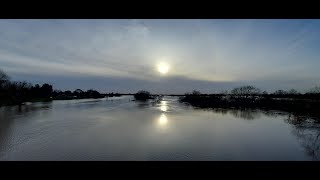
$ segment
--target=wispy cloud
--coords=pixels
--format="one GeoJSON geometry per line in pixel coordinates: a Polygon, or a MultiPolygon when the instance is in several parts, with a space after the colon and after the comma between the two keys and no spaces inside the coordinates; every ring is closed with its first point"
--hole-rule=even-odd
{"type": "MultiPolygon", "coordinates": [[[[274,82],[274,87],[278,78],[290,82],[294,79],[301,78],[313,84],[315,79],[320,78],[317,68],[320,64],[319,59],[320,21],[316,20],[0,20],[0,67],[10,73],[25,75],[42,75],[86,76],[110,78],[127,78],[151,82],[159,82],[162,78],[173,79],[177,77],[182,77],[190,82],[195,80],[209,82],[261,82],[265,81],[274,82]],[[164,57],[170,65],[170,73],[165,77],[161,77],[156,70],[156,64],[164,57]]],[[[297,81],[295,87],[301,87],[297,81]]]]}

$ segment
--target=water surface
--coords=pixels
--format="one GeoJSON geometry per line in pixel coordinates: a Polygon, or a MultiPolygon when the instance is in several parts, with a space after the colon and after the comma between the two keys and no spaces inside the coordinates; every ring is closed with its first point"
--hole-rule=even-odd
{"type": "Polygon", "coordinates": [[[153,160],[157,161],[166,160],[318,160],[320,149],[320,127],[311,120],[306,120],[304,124],[298,123],[300,118],[289,113],[256,111],[250,110],[214,109],[210,110],[198,109],[178,102],[178,97],[165,97],[160,101],[141,102],[133,101],[133,96],[123,96],[110,98],[57,101],[42,103],[35,103],[26,106],[0,107],[0,160],[144,160],[153,160]]]}

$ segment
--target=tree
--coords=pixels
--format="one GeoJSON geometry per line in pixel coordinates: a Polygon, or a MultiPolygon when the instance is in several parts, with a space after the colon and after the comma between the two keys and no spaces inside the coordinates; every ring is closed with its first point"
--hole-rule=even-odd
{"type": "Polygon", "coordinates": [[[52,95],[52,91],[53,91],[52,85],[50,85],[46,83],[44,84],[43,84],[41,88],[40,87],[42,97],[47,97],[47,98],[51,96],[52,95]]]}
{"type": "Polygon", "coordinates": [[[63,93],[67,96],[72,96],[72,92],[69,90],[68,90],[63,93]]]}
{"type": "Polygon", "coordinates": [[[8,93],[6,94],[12,98],[15,103],[19,104],[26,101],[30,99],[30,94],[32,86],[31,84],[24,81],[23,82],[15,81],[16,82],[11,82],[9,86],[8,93]]]}
{"type": "Polygon", "coordinates": [[[227,95],[228,94],[228,90],[223,90],[219,93],[222,94],[227,95]]]}
{"type": "Polygon", "coordinates": [[[293,89],[292,89],[288,91],[288,94],[293,95],[299,94],[299,92],[297,90],[293,89]]]}
{"type": "Polygon", "coordinates": [[[134,98],[137,100],[144,100],[142,101],[149,99],[151,99],[151,95],[150,92],[142,90],[138,91],[134,96],[134,98]]]}
{"type": "Polygon", "coordinates": [[[4,72],[0,69],[0,88],[2,88],[5,84],[9,82],[9,76],[4,72]]]}
{"type": "Polygon", "coordinates": [[[54,97],[58,96],[62,94],[62,91],[60,90],[54,90],[52,93],[53,98],[54,97]]]}
{"type": "Polygon", "coordinates": [[[80,94],[84,92],[80,89],[76,89],[74,92],[75,93],[77,93],[80,94]]]}
{"type": "Polygon", "coordinates": [[[33,97],[37,97],[41,96],[41,92],[39,84],[34,85],[36,86],[31,87],[31,96],[33,97]]]}
{"type": "Polygon", "coordinates": [[[286,91],[282,90],[277,90],[272,94],[279,95],[284,95],[288,94],[286,91]]]}
{"type": "Polygon", "coordinates": [[[253,95],[260,94],[261,90],[260,89],[253,86],[248,85],[246,86],[238,87],[233,89],[231,92],[232,94],[237,95],[242,97],[243,95],[245,98],[249,98],[248,97],[253,95]]]}
{"type": "Polygon", "coordinates": [[[200,95],[202,93],[200,91],[194,90],[192,91],[192,95],[200,95]]]}
{"type": "Polygon", "coordinates": [[[82,97],[84,94],[84,92],[80,89],[76,89],[73,93],[74,95],[78,97],[82,97]]]}
{"type": "Polygon", "coordinates": [[[316,94],[320,93],[320,86],[316,86],[310,89],[309,90],[307,93],[312,94],[316,94]]]}
{"type": "Polygon", "coordinates": [[[0,105],[11,105],[20,104],[24,102],[31,101],[35,99],[42,98],[49,98],[52,94],[52,85],[46,84],[44,84],[40,87],[37,83],[34,87],[32,84],[25,81],[11,81],[9,80],[9,76],[6,74],[1,70],[0,71],[0,105]]]}
{"type": "Polygon", "coordinates": [[[90,91],[89,89],[86,93],[88,97],[93,98],[99,98],[101,95],[98,91],[90,89],[90,91]]]}

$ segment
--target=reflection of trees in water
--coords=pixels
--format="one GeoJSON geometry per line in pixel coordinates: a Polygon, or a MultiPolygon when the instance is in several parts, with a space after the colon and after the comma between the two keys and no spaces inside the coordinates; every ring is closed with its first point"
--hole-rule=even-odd
{"type": "Polygon", "coordinates": [[[153,102],[152,100],[150,104],[153,106],[157,106],[161,105],[161,101],[159,100],[154,100],[153,102]]]}
{"type": "MultiPolygon", "coordinates": [[[[1,107],[0,110],[0,154],[7,146],[4,144],[9,142],[7,142],[10,130],[14,121],[17,117],[23,117],[25,121],[32,118],[29,117],[37,115],[36,114],[38,113],[34,113],[41,110],[47,110],[45,111],[46,113],[49,108],[50,110],[52,105],[50,101],[49,103],[40,103],[28,105],[18,106],[11,106],[1,107]]],[[[1,158],[1,153],[0,156],[1,158]]]]}
{"type": "Polygon", "coordinates": [[[285,120],[287,123],[295,125],[301,125],[306,122],[307,119],[308,121],[308,117],[306,116],[302,116],[290,113],[289,113],[286,119],[285,120]]]}
{"type": "Polygon", "coordinates": [[[138,108],[146,108],[150,106],[148,105],[150,105],[148,101],[136,101],[138,106],[138,108]]]}
{"type": "Polygon", "coordinates": [[[311,128],[301,127],[297,126],[299,127],[295,127],[292,132],[298,139],[301,144],[304,148],[308,156],[312,157],[313,160],[320,160],[320,138],[319,140],[320,132],[320,128],[311,128]]]}
{"type": "Polygon", "coordinates": [[[242,119],[252,120],[257,118],[261,116],[261,114],[271,117],[276,117],[280,115],[287,115],[285,121],[285,122],[293,125],[292,134],[296,136],[304,149],[307,155],[309,156],[314,160],[320,160],[320,123],[319,119],[310,118],[306,115],[294,113],[289,113],[277,111],[257,111],[245,109],[241,110],[237,109],[221,109],[217,108],[212,110],[217,113],[224,114],[228,112],[234,116],[238,118],[244,118],[242,119]]]}
{"type": "Polygon", "coordinates": [[[280,115],[286,115],[285,122],[293,125],[292,134],[296,136],[304,149],[307,155],[309,156],[314,160],[320,160],[320,123],[319,119],[315,118],[311,118],[304,114],[290,113],[278,111],[266,111],[268,110],[261,111],[257,111],[245,109],[240,110],[238,109],[221,109],[217,108],[212,111],[222,114],[226,114],[228,112],[235,117],[244,119],[251,120],[255,119],[261,116],[261,114],[271,117],[276,117],[280,115]]]}
{"type": "Polygon", "coordinates": [[[279,116],[280,115],[287,115],[287,113],[279,111],[265,110],[260,112],[263,112],[264,115],[270,117],[271,119],[271,117],[275,118],[279,116]]]}
{"type": "Polygon", "coordinates": [[[234,117],[239,118],[245,119],[247,120],[251,120],[259,118],[261,115],[259,111],[249,110],[243,109],[239,110],[233,109],[234,110],[229,110],[230,114],[232,114],[234,117]]]}
{"type": "Polygon", "coordinates": [[[50,101],[49,103],[40,103],[28,105],[6,106],[8,107],[6,107],[0,108],[0,114],[1,120],[6,119],[12,119],[14,116],[19,115],[23,115],[30,114],[30,112],[33,112],[41,110],[47,110],[51,109],[52,105],[50,101]]]}
{"type": "Polygon", "coordinates": [[[43,110],[47,110],[51,109],[52,104],[50,103],[44,103],[46,104],[41,104],[36,106],[32,105],[22,106],[17,106],[16,111],[18,113],[23,114],[36,111],[43,110]]]}
{"type": "MultiPolygon", "coordinates": [[[[235,117],[238,118],[240,118],[248,120],[252,120],[260,117],[262,112],[248,109],[235,109],[219,108],[207,109],[209,108],[204,109],[202,108],[198,108],[202,110],[212,111],[216,113],[222,114],[223,115],[227,115],[225,114],[229,113],[235,117]]],[[[194,107],[194,109],[198,109],[196,108],[194,107]]]]}
{"type": "Polygon", "coordinates": [[[211,110],[216,113],[218,113],[224,115],[226,115],[227,114],[229,110],[227,109],[219,108],[215,108],[211,110]]]}
{"type": "Polygon", "coordinates": [[[10,108],[6,107],[2,107],[1,109],[0,107],[0,159],[2,155],[2,153],[7,146],[5,144],[7,141],[7,135],[10,130],[12,122],[12,119],[8,117],[10,117],[10,108]]]}
{"type": "Polygon", "coordinates": [[[153,100],[137,100],[135,101],[137,104],[139,108],[146,108],[150,106],[157,106],[161,105],[159,106],[163,105],[161,104],[161,100],[157,99],[153,100]]]}
{"type": "Polygon", "coordinates": [[[295,113],[289,113],[285,121],[286,122],[293,125],[293,127],[292,134],[296,136],[304,149],[305,149],[306,154],[312,158],[314,160],[320,160],[320,138],[319,140],[320,132],[320,127],[318,121],[307,116],[301,115],[299,115],[295,113]]]}
{"type": "Polygon", "coordinates": [[[235,117],[238,118],[240,118],[248,120],[252,120],[260,117],[262,112],[248,109],[237,109],[219,108],[202,108],[192,107],[195,109],[199,109],[208,111],[212,111],[216,113],[222,114],[223,115],[227,115],[225,114],[229,113],[235,117]]]}

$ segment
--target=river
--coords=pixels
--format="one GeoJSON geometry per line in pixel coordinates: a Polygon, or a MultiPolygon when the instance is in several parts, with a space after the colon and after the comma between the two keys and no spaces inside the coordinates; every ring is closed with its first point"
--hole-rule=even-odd
{"type": "Polygon", "coordinates": [[[298,161],[303,160],[320,160],[320,129],[318,125],[307,119],[304,124],[298,123],[300,118],[288,113],[278,112],[267,112],[256,110],[208,109],[199,109],[179,102],[177,97],[166,96],[160,101],[139,102],[133,101],[133,96],[122,96],[109,98],[97,99],[65,100],[41,103],[34,103],[23,106],[0,107],[0,160],[51,160],[55,161],[62,160],[81,161],[104,160],[121,161],[125,160],[142,161],[184,160],[191,161],[197,160],[204,161],[220,160],[224,161],[235,160],[266,160],[270,161],[277,160],[283,161],[288,160],[298,161]]]}

